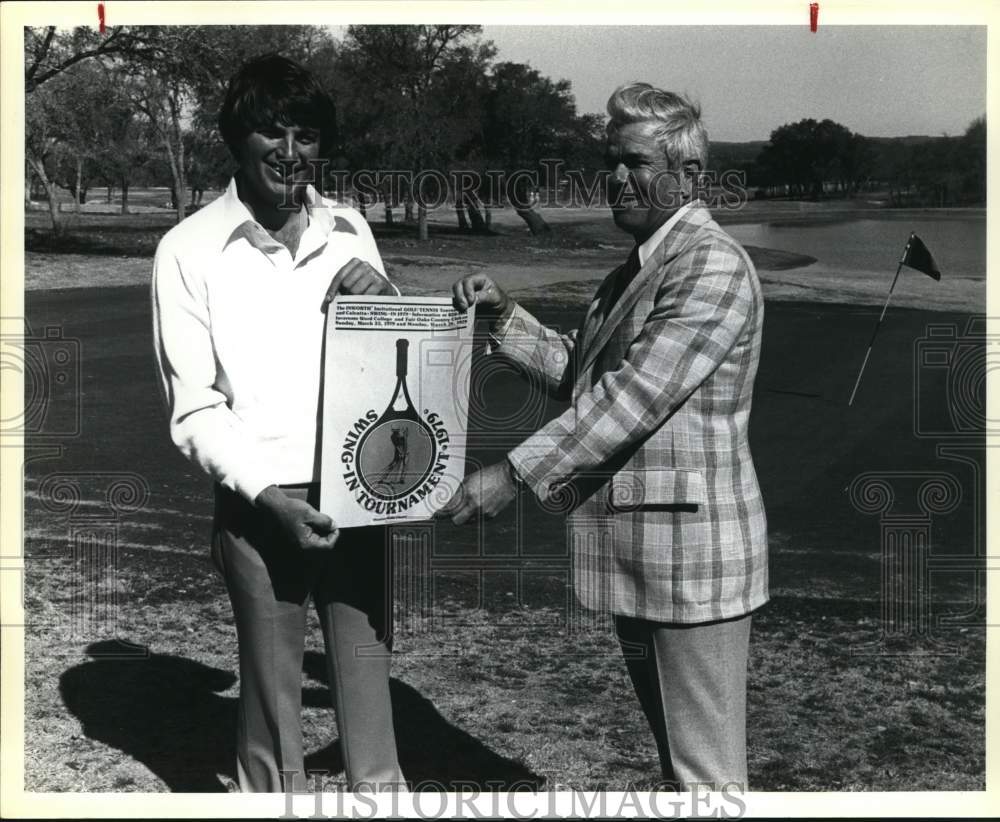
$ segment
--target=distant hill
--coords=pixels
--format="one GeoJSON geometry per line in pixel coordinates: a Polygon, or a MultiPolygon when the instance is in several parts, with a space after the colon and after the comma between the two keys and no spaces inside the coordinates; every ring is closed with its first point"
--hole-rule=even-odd
{"type": "Polygon", "coordinates": [[[765,139],[760,141],[736,142],[710,142],[709,155],[709,166],[716,169],[725,168],[736,168],[755,161],[763,147],[768,143],[765,139]]]}
{"type": "Polygon", "coordinates": [[[867,140],[877,144],[886,144],[898,141],[905,145],[913,145],[942,140],[953,139],[955,135],[948,136],[912,135],[897,137],[866,137],[867,140]]]}
{"type": "MultiPolygon", "coordinates": [[[[754,141],[738,142],[714,141],[710,142],[709,159],[710,167],[718,168],[738,168],[756,160],[764,146],[768,144],[768,140],[758,140],[754,141]]],[[[866,138],[874,144],[879,145],[889,144],[898,141],[905,145],[913,145],[933,142],[950,138],[941,136],[921,135],[907,135],[899,137],[870,137],[866,138]]]]}

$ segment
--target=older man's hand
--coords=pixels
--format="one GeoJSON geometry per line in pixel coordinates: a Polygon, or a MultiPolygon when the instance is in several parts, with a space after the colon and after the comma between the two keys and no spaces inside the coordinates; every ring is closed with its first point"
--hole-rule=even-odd
{"type": "Polygon", "coordinates": [[[328,288],[321,307],[323,312],[338,293],[354,295],[369,295],[394,294],[395,292],[388,280],[367,262],[357,258],[353,258],[337,272],[328,288]]]}
{"type": "Polygon", "coordinates": [[[517,495],[517,488],[510,473],[510,469],[506,461],[502,461],[474,473],[467,477],[446,505],[437,514],[441,517],[450,516],[454,524],[461,525],[481,515],[490,520],[501,512],[517,495]]]}
{"type": "Polygon", "coordinates": [[[453,285],[453,303],[457,311],[466,312],[472,304],[477,306],[477,317],[488,319],[494,319],[504,314],[508,309],[510,302],[510,298],[488,275],[477,273],[462,278],[453,285]]]}

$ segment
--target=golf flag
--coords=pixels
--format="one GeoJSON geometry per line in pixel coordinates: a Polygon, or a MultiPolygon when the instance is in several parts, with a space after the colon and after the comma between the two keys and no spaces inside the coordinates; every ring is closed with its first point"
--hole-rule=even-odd
{"type": "Polygon", "coordinates": [[[924,243],[915,233],[911,232],[901,260],[901,264],[920,271],[939,281],[942,275],[931,253],[924,243]]]}
{"type": "Polygon", "coordinates": [[[861,379],[870,356],[875,340],[903,266],[911,267],[928,275],[939,282],[942,276],[932,255],[925,245],[915,233],[911,232],[891,285],[884,305],[875,327],[848,403],[851,406],[857,393],[861,379]]]}

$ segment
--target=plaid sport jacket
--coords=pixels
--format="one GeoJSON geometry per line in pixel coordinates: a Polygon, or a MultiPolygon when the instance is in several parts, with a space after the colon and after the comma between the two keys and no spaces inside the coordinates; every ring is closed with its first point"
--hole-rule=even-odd
{"type": "Polygon", "coordinates": [[[768,600],[766,517],[748,443],[748,423],[761,343],[763,301],[755,268],[743,248],[715,223],[706,207],[696,202],[668,233],[613,305],[606,305],[621,265],[600,286],[579,329],[564,335],[545,327],[518,305],[495,354],[509,357],[541,380],[552,394],[570,399],[571,406],[509,453],[512,464],[546,506],[567,512],[577,599],[588,608],[665,622],[695,623],[744,615],[768,600]]]}

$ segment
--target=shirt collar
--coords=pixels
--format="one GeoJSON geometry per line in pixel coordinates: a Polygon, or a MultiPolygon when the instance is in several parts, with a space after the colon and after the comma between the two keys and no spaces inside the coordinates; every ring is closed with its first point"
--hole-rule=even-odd
{"type": "MultiPolygon", "coordinates": [[[[235,177],[232,177],[222,197],[222,224],[223,249],[241,237],[256,247],[273,241],[264,229],[255,219],[247,206],[239,197],[235,177]]],[[[309,220],[309,228],[315,227],[324,238],[334,231],[344,231],[348,233],[356,233],[352,225],[345,219],[334,214],[335,206],[323,199],[311,184],[306,186],[305,205],[309,220]]]]}
{"type": "Polygon", "coordinates": [[[638,257],[640,268],[645,265],[646,261],[656,248],[662,243],[666,236],[684,214],[691,207],[692,203],[688,202],[683,205],[661,226],[643,243],[638,248],[638,257]]]}

